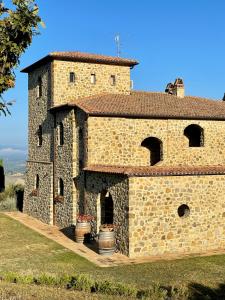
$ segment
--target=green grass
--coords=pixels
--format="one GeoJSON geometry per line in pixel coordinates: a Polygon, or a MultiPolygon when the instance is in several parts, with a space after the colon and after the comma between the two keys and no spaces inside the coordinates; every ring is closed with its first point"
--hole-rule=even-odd
{"type": "Polygon", "coordinates": [[[66,249],[52,241],[27,228],[18,222],[0,213],[0,275],[9,272],[15,272],[26,275],[38,275],[42,273],[50,274],[56,276],[61,276],[65,274],[72,274],[87,273],[95,279],[103,280],[107,279],[113,282],[120,282],[134,285],[139,288],[147,289],[154,283],[160,283],[161,286],[187,286],[192,289],[203,290],[209,293],[220,292],[224,288],[220,285],[225,283],[225,255],[206,257],[194,258],[172,261],[164,261],[126,266],[107,268],[102,268],[98,267],[81,257],[66,249]]]}

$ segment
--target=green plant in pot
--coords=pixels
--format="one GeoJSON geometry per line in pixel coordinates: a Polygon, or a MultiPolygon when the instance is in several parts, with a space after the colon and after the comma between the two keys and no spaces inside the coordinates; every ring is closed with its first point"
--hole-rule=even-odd
{"type": "Polygon", "coordinates": [[[99,228],[98,248],[100,256],[101,255],[108,256],[113,255],[113,254],[115,251],[115,228],[118,227],[114,224],[101,224],[99,228]]]}
{"type": "Polygon", "coordinates": [[[75,241],[78,243],[84,243],[84,242],[89,240],[90,236],[91,228],[91,221],[95,220],[94,219],[91,215],[85,214],[79,214],[77,218],[77,221],[75,229],[75,241]]]}

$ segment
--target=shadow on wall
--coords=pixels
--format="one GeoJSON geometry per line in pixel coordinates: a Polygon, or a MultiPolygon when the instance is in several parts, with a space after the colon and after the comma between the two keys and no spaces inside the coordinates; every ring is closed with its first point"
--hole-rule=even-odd
{"type": "Polygon", "coordinates": [[[1,159],[0,161],[0,192],[3,192],[5,189],[5,182],[4,167],[2,165],[1,159]]]}

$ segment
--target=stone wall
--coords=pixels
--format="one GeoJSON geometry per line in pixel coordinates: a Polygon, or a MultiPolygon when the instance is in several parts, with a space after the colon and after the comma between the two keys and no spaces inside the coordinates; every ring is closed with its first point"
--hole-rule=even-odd
{"type": "Polygon", "coordinates": [[[129,256],[133,257],[153,255],[165,255],[169,253],[199,253],[221,248],[225,248],[225,203],[224,199],[225,191],[225,175],[206,175],[204,176],[176,176],[154,177],[143,177],[129,178],[129,256]],[[178,212],[178,208],[183,204],[187,205],[190,210],[186,217],[179,217],[178,212]]]}
{"type": "Polygon", "coordinates": [[[96,234],[99,230],[98,226],[101,224],[100,215],[100,201],[101,193],[105,191],[109,192],[112,196],[114,207],[113,211],[114,217],[114,223],[118,226],[116,230],[116,238],[119,251],[124,254],[128,256],[129,242],[128,215],[128,209],[129,205],[128,201],[128,181],[125,177],[116,175],[91,173],[86,173],[86,191],[85,198],[86,206],[85,211],[95,217],[93,232],[96,234]]]}
{"type": "Polygon", "coordinates": [[[59,201],[55,201],[55,224],[61,228],[70,226],[75,223],[76,215],[76,195],[74,192],[73,175],[73,144],[75,125],[74,127],[75,120],[74,111],[72,110],[70,111],[63,111],[56,113],[55,143],[55,155],[54,172],[55,198],[56,200],[59,193],[59,179],[62,178],[64,185],[64,193],[63,198],[59,201]],[[63,145],[60,145],[59,140],[59,123],[63,123],[64,141],[63,145]]]}
{"type": "Polygon", "coordinates": [[[51,106],[51,63],[41,67],[30,73],[28,78],[29,100],[29,123],[28,142],[29,146],[28,151],[28,159],[25,183],[24,202],[24,212],[33,216],[44,222],[53,224],[53,168],[52,164],[53,156],[53,148],[54,144],[53,141],[54,120],[52,115],[47,111],[51,106]],[[42,145],[38,146],[38,129],[41,124],[42,128],[42,145]],[[34,192],[35,188],[36,175],[39,175],[40,184],[36,197],[34,192]],[[42,80],[42,95],[38,96],[38,79],[40,76],[42,80]]]}
{"type": "Polygon", "coordinates": [[[163,145],[163,161],[159,162],[158,165],[177,166],[182,166],[187,165],[191,166],[202,165],[224,165],[225,161],[225,141],[224,137],[225,127],[225,122],[221,121],[214,121],[178,120],[137,119],[121,118],[96,117],[88,117],[88,164],[117,165],[148,166],[150,154],[148,149],[141,146],[142,141],[151,136],[156,137],[162,141],[163,145]],[[189,147],[188,139],[184,134],[184,129],[191,124],[199,124],[204,130],[204,147],[189,147]]]}
{"type": "Polygon", "coordinates": [[[23,211],[28,214],[44,222],[49,224],[53,224],[53,200],[52,202],[53,196],[53,168],[52,163],[29,162],[27,163],[26,182],[24,194],[24,202],[23,211]],[[40,189],[36,190],[36,183],[35,183],[37,173],[39,176],[39,188],[40,189]]]}
{"type": "Polygon", "coordinates": [[[78,98],[83,97],[105,93],[119,93],[130,94],[130,67],[99,64],[79,62],[64,61],[56,60],[53,63],[53,93],[54,105],[66,103],[66,102],[70,101],[70,102],[78,98]],[[75,72],[75,82],[70,84],[69,80],[70,72],[75,72]],[[110,75],[115,75],[116,79],[116,83],[114,86],[110,84],[110,75]],[[96,74],[96,83],[94,84],[91,83],[91,74],[96,74]]]}
{"type": "Polygon", "coordinates": [[[29,87],[29,117],[28,126],[29,130],[28,135],[28,142],[29,146],[28,153],[28,160],[39,161],[52,161],[53,157],[53,136],[54,120],[52,114],[48,110],[51,106],[51,64],[46,65],[41,67],[30,73],[29,74],[28,89],[29,87]],[[38,146],[38,130],[40,125],[42,126],[43,138],[42,146],[38,146]],[[38,98],[38,79],[40,76],[42,79],[42,96],[38,98]]]}

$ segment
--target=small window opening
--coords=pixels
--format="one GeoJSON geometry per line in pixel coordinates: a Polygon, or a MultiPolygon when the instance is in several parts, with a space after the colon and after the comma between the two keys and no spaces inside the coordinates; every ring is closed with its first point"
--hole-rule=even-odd
{"type": "Polygon", "coordinates": [[[83,132],[82,128],[79,128],[79,140],[82,141],[83,137],[83,132]]]}
{"type": "Polygon", "coordinates": [[[178,212],[177,210],[179,217],[182,217],[180,218],[188,217],[190,214],[190,209],[186,204],[182,204],[182,205],[178,207],[178,212]]]}
{"type": "Polygon", "coordinates": [[[117,85],[116,84],[116,79],[115,75],[111,75],[110,78],[110,84],[113,86],[117,85]]]}
{"type": "Polygon", "coordinates": [[[110,193],[104,193],[102,194],[101,205],[101,224],[113,224],[113,212],[114,206],[112,197],[110,193]]]}
{"type": "Polygon", "coordinates": [[[42,79],[41,77],[38,77],[38,95],[36,96],[41,97],[42,97],[43,88],[42,79]]]}
{"type": "Polygon", "coordinates": [[[72,83],[76,82],[75,81],[75,73],[74,72],[70,72],[69,78],[69,82],[72,83]]]}
{"type": "Polygon", "coordinates": [[[64,127],[62,122],[59,123],[58,132],[58,145],[63,145],[64,143],[64,127]]]}
{"type": "Polygon", "coordinates": [[[189,142],[189,147],[200,147],[204,146],[204,132],[203,128],[198,125],[194,124],[190,124],[192,125],[187,126],[184,131],[184,135],[188,138],[189,142]]]}
{"type": "Polygon", "coordinates": [[[59,196],[64,196],[64,183],[62,179],[63,178],[59,178],[58,187],[58,192],[59,196]]]}
{"type": "Polygon", "coordinates": [[[146,148],[150,151],[150,165],[152,166],[159,162],[163,160],[163,150],[162,141],[157,138],[153,137],[148,137],[150,138],[146,138],[140,145],[146,148]]]}
{"type": "Polygon", "coordinates": [[[35,183],[35,189],[38,190],[39,188],[40,179],[39,181],[39,176],[37,173],[35,183]]]}
{"type": "Polygon", "coordinates": [[[95,74],[91,74],[91,84],[96,84],[96,75],[95,74]]]}
{"type": "Polygon", "coordinates": [[[38,146],[42,146],[43,140],[43,136],[41,135],[43,135],[42,131],[42,127],[43,126],[39,125],[38,132],[37,131],[38,139],[38,146]]]}

